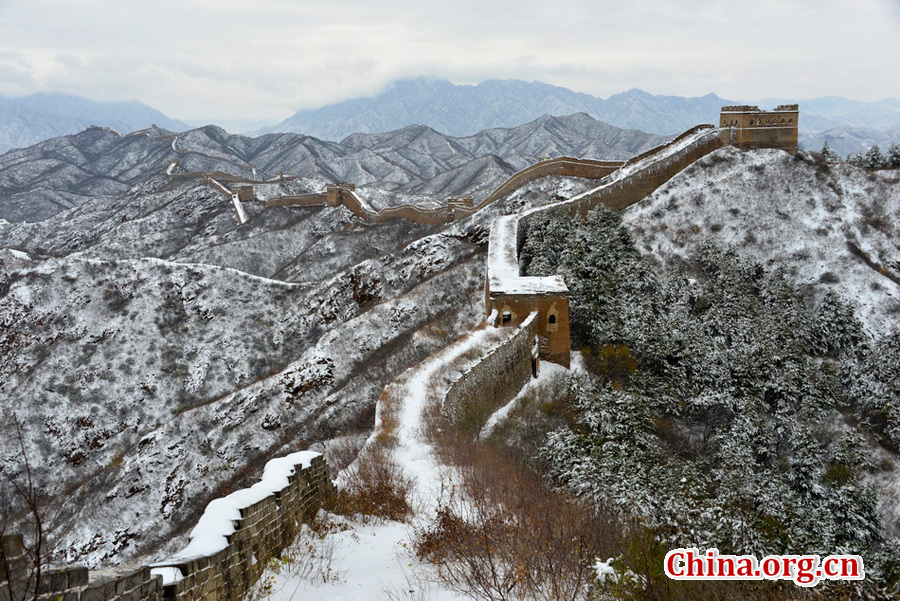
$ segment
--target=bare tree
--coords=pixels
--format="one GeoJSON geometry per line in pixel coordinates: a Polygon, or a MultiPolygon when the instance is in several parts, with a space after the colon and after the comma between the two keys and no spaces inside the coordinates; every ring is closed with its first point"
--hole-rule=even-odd
{"type": "Polygon", "coordinates": [[[0,574],[8,587],[11,601],[23,601],[37,596],[41,575],[47,563],[46,542],[46,533],[43,510],[43,497],[40,488],[36,485],[24,440],[21,423],[14,414],[12,426],[17,447],[17,465],[0,464],[0,534],[2,541],[0,547],[0,574]]]}

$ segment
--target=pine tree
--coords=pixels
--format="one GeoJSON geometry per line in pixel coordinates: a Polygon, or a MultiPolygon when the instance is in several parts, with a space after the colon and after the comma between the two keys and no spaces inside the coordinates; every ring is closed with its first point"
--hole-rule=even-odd
{"type": "Polygon", "coordinates": [[[832,150],[827,141],[825,141],[821,152],[822,157],[828,165],[832,165],[838,163],[840,159],[839,155],[833,150],[832,150]]]}
{"type": "Polygon", "coordinates": [[[865,154],[863,166],[864,166],[870,169],[880,169],[885,167],[886,163],[885,157],[881,152],[879,146],[875,145],[865,154]]]}
{"type": "Polygon", "coordinates": [[[889,148],[887,162],[889,167],[896,168],[900,168],[900,145],[894,144],[889,148]]]}
{"type": "Polygon", "coordinates": [[[816,316],[811,330],[812,338],[810,342],[811,349],[818,354],[834,357],[850,352],[864,340],[865,336],[862,325],[856,317],[854,309],[836,293],[829,291],[825,295],[816,311],[816,316]]]}

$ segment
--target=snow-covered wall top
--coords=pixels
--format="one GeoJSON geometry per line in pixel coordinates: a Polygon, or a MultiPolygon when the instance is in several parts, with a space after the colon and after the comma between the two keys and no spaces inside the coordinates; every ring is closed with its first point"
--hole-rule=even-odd
{"type": "Polygon", "coordinates": [[[518,257],[518,247],[519,215],[510,215],[497,218],[491,226],[488,257],[488,284],[491,292],[509,294],[560,294],[569,291],[560,276],[537,277],[522,277],[519,272],[518,257]]]}
{"type": "Polygon", "coordinates": [[[251,487],[237,491],[211,502],[190,535],[190,542],[182,551],[169,559],[152,565],[152,573],[162,576],[166,597],[184,601],[222,601],[241,598],[260,577],[269,559],[279,554],[284,547],[292,542],[302,523],[313,517],[332,489],[327,466],[319,453],[303,451],[269,461],[265,466],[262,479],[251,487]]]}
{"type": "MultiPolygon", "coordinates": [[[[90,572],[84,567],[45,568],[40,578],[42,598],[70,599],[76,601],[229,601],[242,598],[261,575],[270,558],[276,556],[292,542],[302,523],[312,518],[331,491],[328,469],[321,454],[305,451],[268,461],[260,482],[211,502],[191,534],[186,548],[168,560],[148,566],[118,568],[90,572]]],[[[24,579],[14,578],[7,591],[13,593],[13,598],[30,598],[34,589],[34,574],[29,572],[26,561],[31,561],[19,536],[3,536],[0,569],[1,574],[24,574],[24,579]]]]}
{"type": "MultiPolygon", "coordinates": [[[[626,161],[603,161],[570,157],[557,157],[528,166],[512,175],[481,202],[467,206],[457,203],[435,206],[423,206],[428,204],[424,199],[416,204],[401,204],[378,209],[374,207],[366,197],[374,192],[361,193],[344,184],[328,186],[326,191],[309,194],[280,196],[257,195],[257,199],[265,199],[265,206],[293,206],[306,207],[343,205],[357,216],[374,223],[381,223],[393,218],[401,218],[428,225],[441,225],[472,214],[538,178],[556,175],[589,179],[600,179],[620,168],[626,161]]],[[[169,168],[167,175],[178,178],[193,177],[201,178],[228,199],[232,199],[232,191],[212,179],[217,178],[230,184],[256,187],[261,183],[216,172],[173,173],[169,168]]]]}
{"type": "MultiPolygon", "coordinates": [[[[611,192],[616,192],[635,181],[645,185],[648,177],[653,180],[651,185],[655,188],[685,166],[680,164],[686,156],[690,162],[697,159],[690,154],[700,148],[700,156],[721,146],[721,138],[719,130],[710,125],[703,125],[692,129],[668,143],[623,163],[620,168],[604,178],[600,186],[570,199],[538,207],[518,214],[498,217],[492,224],[489,241],[487,285],[488,304],[485,311],[490,312],[490,296],[495,295],[536,295],[545,294],[554,295],[565,294],[568,290],[560,277],[522,277],[519,270],[518,257],[520,245],[520,224],[531,215],[550,210],[565,210],[571,212],[584,212],[586,206],[593,206],[605,200],[603,196],[611,192]]],[[[645,186],[638,185],[641,194],[645,186]]]]}

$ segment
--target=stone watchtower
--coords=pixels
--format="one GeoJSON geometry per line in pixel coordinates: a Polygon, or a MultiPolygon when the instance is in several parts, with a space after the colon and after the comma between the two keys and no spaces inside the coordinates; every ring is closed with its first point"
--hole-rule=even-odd
{"type": "Polygon", "coordinates": [[[540,357],[568,368],[570,356],[569,305],[569,290],[560,276],[539,277],[521,276],[519,272],[518,257],[524,233],[521,227],[520,215],[499,216],[492,224],[490,235],[485,295],[486,315],[495,314],[494,326],[517,326],[523,323],[532,312],[536,312],[535,333],[538,339],[538,348],[540,357]]]}
{"type": "Polygon", "coordinates": [[[726,106],[721,109],[720,122],[723,143],[731,144],[741,149],[762,148],[779,148],[795,154],[798,149],[798,128],[799,108],[797,104],[779,106],[772,111],[762,111],[756,106],[726,106]]]}

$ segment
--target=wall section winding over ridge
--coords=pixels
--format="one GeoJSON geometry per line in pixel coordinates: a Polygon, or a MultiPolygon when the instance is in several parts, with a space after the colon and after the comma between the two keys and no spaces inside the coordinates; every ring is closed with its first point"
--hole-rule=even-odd
{"type": "MultiPolygon", "coordinates": [[[[191,542],[181,553],[170,559],[147,566],[114,568],[89,572],[84,566],[44,569],[38,584],[38,601],[204,601],[239,601],[260,577],[269,560],[293,542],[303,522],[311,519],[332,493],[332,485],[325,460],[317,453],[302,452],[270,461],[266,466],[262,481],[252,487],[211,502],[191,536],[191,542]]],[[[34,592],[34,580],[20,536],[3,536],[3,565],[0,565],[0,580],[8,573],[13,574],[12,582],[0,582],[0,599],[30,599],[34,592]]]]}
{"type": "MultiPolygon", "coordinates": [[[[338,185],[328,192],[276,197],[267,201],[263,207],[285,206],[310,207],[343,205],[357,216],[373,223],[382,223],[390,219],[401,218],[417,223],[434,226],[449,223],[459,218],[471,215],[497,200],[536,179],[553,175],[595,179],[600,179],[614,172],[627,162],[620,161],[605,161],[567,157],[559,157],[539,162],[516,172],[481,202],[470,206],[448,205],[432,209],[405,204],[378,210],[370,209],[350,188],[338,185]]],[[[259,182],[244,179],[219,172],[193,172],[168,175],[172,178],[201,178],[228,199],[232,199],[232,191],[212,184],[211,179],[225,181],[232,185],[249,185],[279,181],[259,182]]],[[[282,179],[293,179],[288,175],[282,179]]]]}
{"type": "Polygon", "coordinates": [[[529,277],[520,275],[519,256],[523,244],[529,220],[546,211],[562,211],[574,215],[583,215],[600,204],[616,210],[621,210],[641,200],[696,160],[726,145],[721,131],[710,125],[700,125],[682,134],[670,142],[629,160],[602,181],[598,187],[567,200],[541,206],[515,215],[498,217],[492,226],[489,242],[488,267],[485,288],[485,314],[496,313],[510,316],[506,324],[513,326],[521,323],[530,312],[537,311],[538,333],[542,340],[541,357],[568,367],[570,347],[569,332],[568,289],[558,277],[529,277]]]}

